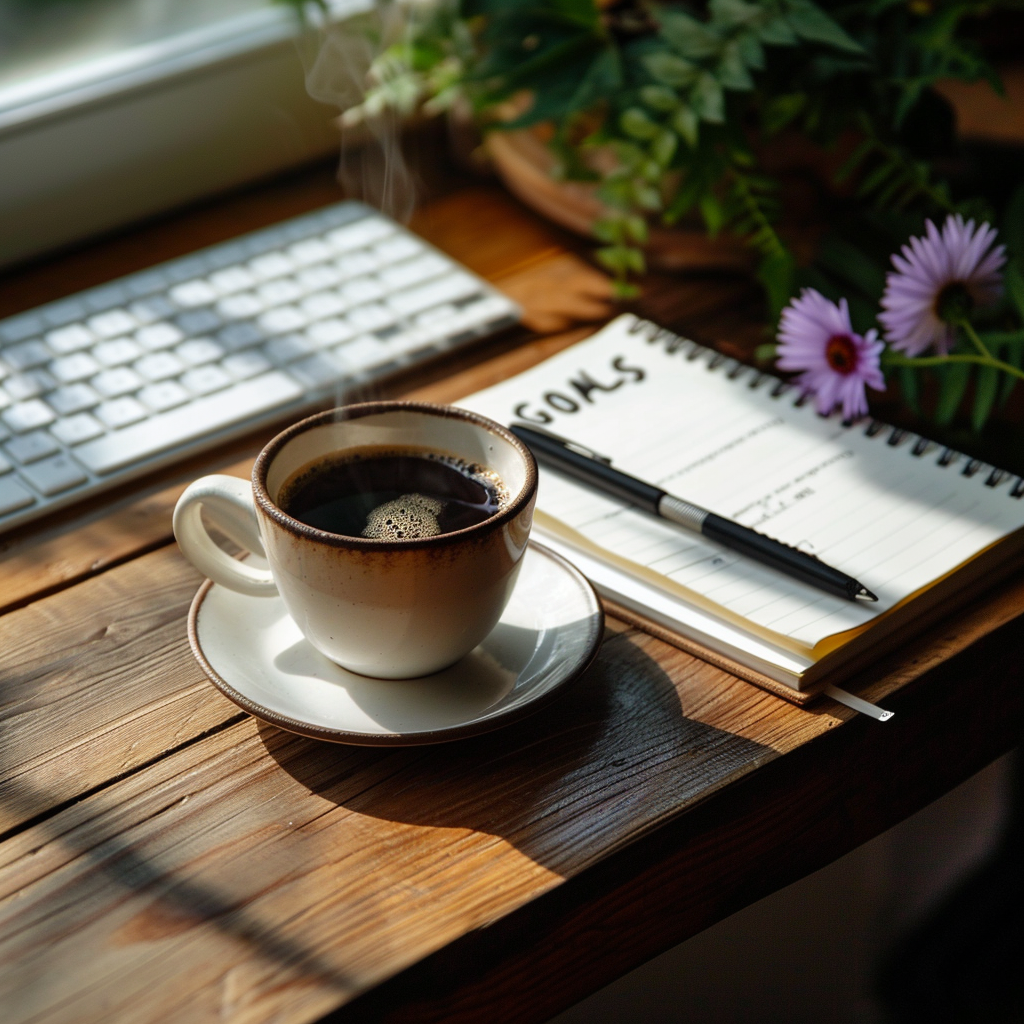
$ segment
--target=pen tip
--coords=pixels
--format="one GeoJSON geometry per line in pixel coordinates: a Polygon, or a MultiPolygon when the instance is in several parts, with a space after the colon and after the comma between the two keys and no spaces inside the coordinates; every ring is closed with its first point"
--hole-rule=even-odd
{"type": "Polygon", "coordinates": [[[876,602],[878,601],[878,597],[865,587],[861,586],[855,597],[856,599],[861,600],[876,602]]]}

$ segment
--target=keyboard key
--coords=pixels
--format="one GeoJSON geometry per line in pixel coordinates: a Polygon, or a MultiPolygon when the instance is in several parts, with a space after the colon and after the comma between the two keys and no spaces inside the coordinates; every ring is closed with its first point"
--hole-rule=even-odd
{"type": "Polygon", "coordinates": [[[112,399],[97,406],[94,411],[96,416],[110,428],[120,428],[143,419],[147,414],[146,408],[134,398],[129,396],[125,396],[112,399]]]}
{"type": "Polygon", "coordinates": [[[257,293],[267,306],[274,306],[294,301],[303,295],[303,291],[296,281],[289,278],[284,278],[268,282],[260,287],[257,293]]]}
{"type": "Polygon", "coordinates": [[[332,384],[344,373],[342,367],[336,359],[328,353],[316,353],[289,367],[289,372],[294,376],[309,390],[316,391],[332,384]]]}
{"type": "Polygon", "coordinates": [[[46,342],[54,352],[61,354],[72,352],[90,346],[97,340],[97,336],[87,328],[79,323],[48,332],[45,337],[46,342]]]}
{"type": "Polygon", "coordinates": [[[373,331],[394,323],[396,316],[393,311],[378,303],[372,303],[352,310],[346,315],[346,320],[354,329],[353,333],[361,331],[373,331]]]}
{"type": "Polygon", "coordinates": [[[245,319],[259,315],[267,308],[266,302],[251,292],[246,292],[231,296],[218,301],[216,308],[219,314],[226,319],[245,319]]]}
{"type": "Polygon", "coordinates": [[[157,381],[175,377],[186,369],[186,365],[173,353],[165,352],[157,352],[146,356],[139,360],[133,365],[133,369],[144,378],[149,381],[157,381]]]}
{"type": "Polygon", "coordinates": [[[320,264],[304,268],[295,275],[295,280],[305,293],[318,292],[333,287],[342,280],[342,276],[333,264],[320,264]]]}
{"type": "Polygon", "coordinates": [[[428,254],[417,259],[384,268],[379,273],[380,279],[391,289],[405,288],[441,275],[450,269],[450,265],[444,260],[435,254],[428,254]]]}
{"type": "Polygon", "coordinates": [[[330,232],[324,237],[327,244],[336,252],[341,253],[368,245],[394,232],[394,227],[386,221],[371,216],[355,223],[330,232]]]}
{"type": "Polygon", "coordinates": [[[64,383],[70,383],[87,378],[100,371],[100,365],[90,354],[83,352],[77,352],[54,361],[50,366],[50,370],[54,377],[64,383]]]}
{"type": "Polygon", "coordinates": [[[88,326],[99,338],[110,338],[133,331],[140,326],[134,317],[125,310],[115,309],[97,315],[89,319],[88,326]]]}
{"type": "Polygon", "coordinates": [[[385,295],[385,290],[379,281],[372,278],[367,278],[351,282],[339,289],[339,293],[344,300],[351,304],[361,303],[375,300],[385,295]]]}
{"type": "Polygon", "coordinates": [[[310,296],[302,301],[301,308],[306,313],[310,320],[318,320],[335,315],[342,312],[348,307],[348,303],[334,292],[325,292],[310,296]]]}
{"type": "Polygon", "coordinates": [[[69,454],[60,454],[35,463],[22,471],[24,477],[46,497],[61,493],[77,485],[87,482],[88,476],[69,454]]]}
{"type": "Polygon", "coordinates": [[[164,322],[160,322],[144,327],[135,333],[134,338],[141,346],[149,351],[158,351],[174,345],[184,338],[184,334],[177,326],[164,322]]]}
{"type": "Polygon", "coordinates": [[[179,408],[147,419],[116,433],[88,442],[76,450],[76,456],[93,472],[105,474],[176,446],[204,439],[219,430],[232,426],[241,419],[283,407],[301,398],[303,393],[298,383],[279,370],[265,374],[179,408]]]}
{"type": "Polygon", "coordinates": [[[170,289],[169,294],[170,298],[181,307],[190,308],[208,305],[216,301],[219,297],[218,291],[204,280],[193,280],[176,286],[170,289]]]}
{"type": "Polygon", "coordinates": [[[424,247],[419,241],[405,234],[397,234],[377,244],[373,249],[374,254],[380,261],[382,265],[391,265],[424,252],[424,247]]]}
{"type": "Polygon", "coordinates": [[[49,362],[52,357],[52,351],[38,338],[3,350],[4,363],[12,370],[25,370],[41,366],[49,362]]]}
{"type": "Polygon", "coordinates": [[[332,258],[335,254],[334,250],[327,244],[319,239],[311,238],[294,244],[287,249],[287,254],[297,266],[303,266],[324,261],[332,258]]]}
{"type": "Polygon", "coordinates": [[[187,366],[192,367],[219,360],[225,353],[224,348],[209,338],[201,338],[188,341],[177,347],[174,354],[187,366]]]}
{"type": "Polygon", "coordinates": [[[314,324],[306,330],[305,335],[315,346],[320,347],[333,345],[347,340],[353,337],[357,332],[345,321],[338,318],[331,318],[314,324]]]}
{"type": "Polygon", "coordinates": [[[121,365],[132,361],[140,356],[143,350],[135,341],[127,338],[120,338],[99,344],[93,350],[94,357],[105,366],[110,367],[121,365]]]}
{"type": "Polygon", "coordinates": [[[248,264],[248,270],[259,280],[264,281],[291,273],[295,268],[292,262],[279,253],[268,253],[251,260],[248,264]]]}
{"type": "Polygon", "coordinates": [[[229,325],[218,332],[217,341],[228,351],[236,351],[247,348],[263,340],[265,336],[262,330],[251,322],[242,322],[229,325]]]}
{"type": "Polygon", "coordinates": [[[33,399],[10,406],[1,414],[4,422],[14,433],[21,433],[41,427],[46,426],[54,420],[54,415],[51,409],[40,399],[33,399]]]}
{"type": "Polygon", "coordinates": [[[188,401],[191,397],[189,393],[175,381],[167,380],[148,385],[138,392],[136,397],[155,412],[161,412],[180,405],[188,401]]]}
{"type": "Polygon", "coordinates": [[[35,503],[37,499],[25,486],[12,476],[6,476],[0,479],[0,515],[8,514],[12,512],[31,505],[35,503]]]}
{"type": "Polygon", "coordinates": [[[257,283],[255,277],[248,271],[241,267],[230,267],[212,274],[208,279],[209,284],[219,295],[224,296],[239,292],[252,287],[257,283]]]}
{"type": "Polygon", "coordinates": [[[421,287],[393,295],[388,300],[391,307],[400,314],[409,315],[426,310],[433,306],[471,296],[480,291],[480,283],[467,274],[455,272],[421,287]]]}
{"type": "Polygon", "coordinates": [[[60,446],[46,430],[37,430],[13,439],[5,445],[5,452],[19,463],[27,464],[60,451],[60,446]]]}
{"type": "Polygon", "coordinates": [[[202,309],[182,314],[176,318],[177,325],[187,334],[194,335],[203,334],[214,330],[223,324],[222,318],[214,311],[210,309],[202,309]]]}
{"type": "Polygon", "coordinates": [[[95,418],[88,413],[83,412],[59,420],[51,426],[50,431],[59,440],[66,445],[73,446],[94,438],[104,433],[105,429],[95,418]]]}
{"type": "Polygon", "coordinates": [[[312,353],[316,347],[308,338],[300,334],[289,334],[270,340],[263,348],[263,352],[274,365],[282,366],[302,356],[312,353]]]}
{"type": "Polygon", "coordinates": [[[255,350],[248,350],[227,356],[221,364],[222,368],[236,380],[242,380],[273,369],[273,364],[261,353],[255,350]]]}
{"type": "Polygon", "coordinates": [[[144,381],[133,369],[126,367],[119,367],[103,371],[91,379],[90,383],[101,395],[110,398],[127,394],[136,390],[143,385],[144,381]]]}
{"type": "Polygon", "coordinates": [[[263,314],[256,323],[268,334],[283,333],[300,329],[308,323],[310,317],[296,306],[286,305],[271,310],[263,314]]]}
{"type": "Polygon", "coordinates": [[[179,378],[179,383],[188,390],[197,395],[204,395],[221,389],[233,383],[231,376],[218,366],[214,365],[205,365],[189,370],[179,378]]]}
{"type": "Polygon", "coordinates": [[[129,307],[129,311],[140,324],[147,325],[171,315],[176,312],[175,306],[162,296],[154,296],[134,303],[129,307]]]}
{"type": "Polygon", "coordinates": [[[81,382],[66,385],[49,393],[46,399],[47,403],[58,415],[65,416],[77,413],[94,406],[101,400],[99,395],[90,385],[81,382]]]}
{"type": "Polygon", "coordinates": [[[391,362],[396,357],[387,344],[374,335],[366,335],[339,347],[335,352],[338,358],[344,361],[345,366],[349,372],[360,372],[369,370],[391,362]]]}
{"type": "Polygon", "coordinates": [[[345,280],[375,271],[378,267],[378,261],[365,252],[357,252],[337,259],[333,264],[340,276],[345,280]]]}
{"type": "Polygon", "coordinates": [[[56,383],[51,375],[43,370],[33,370],[8,377],[3,384],[3,389],[12,401],[19,401],[37,397],[41,394],[52,389],[56,383]]]}

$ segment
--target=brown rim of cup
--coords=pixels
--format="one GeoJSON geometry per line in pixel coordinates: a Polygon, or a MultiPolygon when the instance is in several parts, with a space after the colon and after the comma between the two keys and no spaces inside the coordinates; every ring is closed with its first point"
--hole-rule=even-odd
{"type": "Polygon", "coordinates": [[[376,401],[339,407],[309,416],[282,431],[267,444],[256,459],[252,473],[252,480],[255,502],[268,517],[288,531],[331,546],[372,550],[402,550],[443,546],[471,534],[488,534],[513,520],[526,508],[535,495],[537,484],[537,467],[532,452],[521,440],[500,424],[476,413],[456,407],[423,402],[401,401],[376,401]],[[270,464],[286,443],[301,433],[320,425],[356,419],[391,411],[421,412],[444,417],[460,419],[481,427],[505,440],[523,456],[526,466],[526,479],[517,496],[505,507],[483,522],[458,530],[423,538],[393,539],[353,537],[321,530],[304,523],[285,513],[269,496],[266,479],[270,464]]]}

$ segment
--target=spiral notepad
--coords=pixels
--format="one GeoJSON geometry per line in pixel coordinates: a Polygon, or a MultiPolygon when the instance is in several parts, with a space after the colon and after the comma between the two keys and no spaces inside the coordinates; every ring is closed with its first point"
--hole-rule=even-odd
{"type": "Polygon", "coordinates": [[[686,531],[595,492],[556,472],[542,469],[536,528],[539,537],[575,561],[609,600],[719,656],[789,686],[804,689],[842,665],[853,666],[858,655],[947,599],[952,575],[959,590],[1002,565],[1024,544],[1024,480],[919,437],[876,422],[843,423],[838,415],[821,417],[793,386],[627,314],[593,336],[516,377],[459,403],[506,423],[520,421],[544,426],[609,457],[615,466],[694,503],[809,552],[853,576],[880,597],[876,605],[836,598],[686,531]],[[999,544],[999,558],[983,557],[999,544]]]}

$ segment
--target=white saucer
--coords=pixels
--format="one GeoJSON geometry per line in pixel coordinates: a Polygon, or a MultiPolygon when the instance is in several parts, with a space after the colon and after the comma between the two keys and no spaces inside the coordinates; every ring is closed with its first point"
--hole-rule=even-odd
{"type": "Polygon", "coordinates": [[[443,742],[492,730],[539,710],[590,664],[598,649],[603,627],[603,610],[591,586],[574,566],[544,547],[531,543],[510,601],[496,628],[476,649],[451,668],[429,676],[405,680],[376,680],[344,670],[320,654],[305,640],[279,598],[248,597],[206,580],[193,601],[189,617],[189,637],[195,657],[216,687],[233,702],[261,720],[302,735],[335,742],[362,745],[411,745],[443,742]]]}

